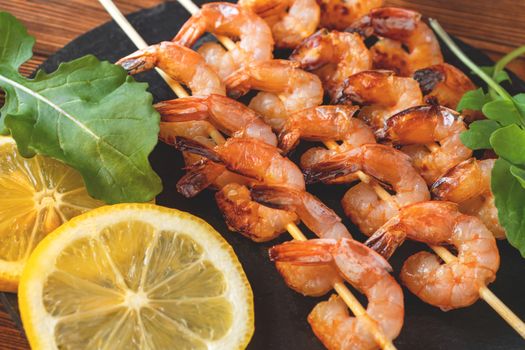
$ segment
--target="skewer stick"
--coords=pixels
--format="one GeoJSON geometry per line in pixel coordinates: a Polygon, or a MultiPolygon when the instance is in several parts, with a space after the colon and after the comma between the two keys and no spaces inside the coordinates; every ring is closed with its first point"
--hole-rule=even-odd
{"type": "MultiPolygon", "coordinates": [[[[356,316],[364,317],[368,320],[377,342],[383,350],[397,350],[394,346],[377,327],[377,323],[368,316],[364,308],[343,283],[339,282],[334,284],[334,288],[356,316]]],[[[147,44],[131,25],[115,5],[112,0],[98,0],[121,28],[139,49],[147,47],[147,44]]],[[[155,68],[161,76],[169,85],[178,97],[188,97],[189,95],[183,87],[177,82],[172,79],[159,69],[155,68]]],[[[307,239],[298,227],[294,223],[290,223],[286,227],[291,236],[297,240],[305,241],[307,239]]],[[[184,0],[178,0],[190,13],[198,12],[198,7],[190,1],[184,0]]],[[[218,144],[225,143],[224,137],[217,131],[210,133],[210,137],[218,144]]],[[[227,49],[232,49],[235,45],[228,37],[217,37],[227,49]]]]}
{"type": "MultiPolygon", "coordinates": [[[[482,286],[479,290],[480,297],[488,303],[520,336],[525,339],[525,323],[497,297],[493,292],[489,290],[487,286],[482,286]]],[[[446,263],[450,263],[456,261],[457,257],[444,247],[431,245],[430,248],[446,263]]],[[[373,187],[377,194],[381,199],[397,205],[390,194],[385,189],[375,183],[373,187]]],[[[371,183],[372,179],[368,175],[360,171],[357,174],[362,182],[371,183]]],[[[327,148],[333,150],[337,150],[338,146],[336,142],[333,141],[323,142],[327,148]]],[[[430,144],[426,146],[431,150],[438,146],[434,144],[430,144]]]]}

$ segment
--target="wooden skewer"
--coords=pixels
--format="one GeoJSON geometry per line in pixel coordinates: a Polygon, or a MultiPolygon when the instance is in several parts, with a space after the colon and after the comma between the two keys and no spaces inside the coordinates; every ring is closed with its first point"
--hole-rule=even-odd
{"type": "MultiPolygon", "coordinates": [[[[384,335],[379,329],[376,322],[369,317],[364,308],[343,283],[339,282],[334,284],[334,288],[355,315],[362,317],[369,321],[370,326],[376,340],[383,350],[396,350],[395,346],[384,335]]],[[[112,0],[99,0],[106,10],[139,49],[147,47],[147,44],[131,25],[114,4],[112,0]]],[[[169,85],[178,97],[188,97],[189,95],[183,87],[177,82],[172,79],[159,69],[156,70],[169,85]]],[[[286,227],[291,236],[296,240],[305,241],[307,239],[298,227],[294,223],[290,223],[286,227]]],[[[190,1],[184,0],[178,0],[190,13],[198,12],[198,7],[190,1]]],[[[221,144],[225,142],[224,137],[217,131],[215,132],[211,131],[210,136],[217,144],[221,144]]],[[[228,37],[217,37],[227,49],[232,49],[235,45],[228,37]]]]}
{"type": "MultiPolygon", "coordinates": [[[[370,328],[374,334],[374,337],[378,345],[385,350],[396,350],[396,348],[391,341],[385,337],[378,327],[377,322],[370,318],[366,312],[366,310],[360,303],[346,286],[343,282],[338,282],[334,284],[334,289],[344,301],[355,316],[364,318],[368,321],[370,328]]],[[[291,223],[286,226],[287,230],[295,240],[304,241],[309,240],[294,223],[291,223]]],[[[199,8],[190,0],[178,0],[179,3],[192,15],[199,11],[199,8]]],[[[228,50],[235,48],[235,43],[228,37],[219,35],[215,35],[216,39],[228,50]]]]}
{"type": "MultiPolygon", "coordinates": [[[[488,288],[487,286],[482,286],[479,290],[480,297],[488,303],[520,336],[525,339],[525,323],[511,310],[492,292],[488,288]]],[[[389,202],[396,206],[398,206],[393,197],[383,188],[377,184],[374,184],[370,176],[358,170],[357,174],[361,181],[365,183],[372,183],[372,185],[377,194],[381,199],[389,202]]],[[[430,248],[446,263],[450,263],[457,260],[457,257],[448,251],[445,247],[430,245],[430,248]]],[[[336,142],[332,141],[323,142],[327,148],[333,150],[337,150],[339,146],[336,142]]],[[[438,146],[435,144],[427,144],[427,148],[432,151],[435,151],[438,146]]]]}

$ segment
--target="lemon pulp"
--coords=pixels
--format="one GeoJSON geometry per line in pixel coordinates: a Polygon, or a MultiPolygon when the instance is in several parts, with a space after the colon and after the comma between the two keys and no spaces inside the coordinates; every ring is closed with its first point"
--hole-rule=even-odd
{"type": "Polygon", "coordinates": [[[0,287],[0,291],[16,291],[20,275],[30,254],[37,244],[50,232],[71,218],[103,204],[93,199],[88,195],[81,177],[75,170],[55,160],[40,156],[27,159],[22,157],[18,152],[14,140],[9,137],[0,137],[0,287]]]}

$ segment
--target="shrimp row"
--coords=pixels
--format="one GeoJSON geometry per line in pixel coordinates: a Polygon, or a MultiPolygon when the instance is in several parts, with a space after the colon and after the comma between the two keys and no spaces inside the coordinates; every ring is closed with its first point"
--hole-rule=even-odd
{"type": "MultiPolygon", "coordinates": [[[[408,289],[426,302],[446,310],[470,305],[479,298],[479,288],[493,281],[499,265],[499,257],[492,232],[500,236],[505,234],[499,223],[489,183],[493,160],[476,161],[458,137],[466,128],[465,120],[479,118],[475,113],[463,116],[454,111],[462,94],[476,87],[461,71],[443,62],[437,39],[415,11],[393,8],[371,9],[382,5],[382,1],[356,2],[313,0],[241,0],[238,5],[227,3],[208,3],[187,22],[173,40],[148,47],[121,59],[118,63],[132,75],[157,67],[190,90],[193,96],[158,103],[156,107],[161,116],[160,139],[183,152],[187,173],[177,183],[178,192],[191,198],[207,188],[217,189],[215,199],[229,228],[257,242],[270,241],[286,231],[289,225],[303,222],[319,239],[281,244],[270,249],[270,256],[288,286],[306,296],[320,296],[329,292],[335,283],[346,281],[368,296],[367,315],[375,321],[387,339],[394,339],[400,333],[404,311],[402,290],[390,274],[391,267],[376,251],[388,258],[406,238],[434,245],[454,245],[458,251],[457,262],[443,264],[432,254],[419,253],[409,258],[401,270],[401,280],[408,289]],[[341,200],[345,214],[370,238],[365,246],[355,241],[336,213],[306,191],[306,183],[351,184],[364,176],[369,179],[350,188],[341,200]],[[283,155],[294,149],[301,140],[321,142],[340,141],[333,149],[311,148],[301,156],[300,168],[283,155]],[[235,46],[227,50],[217,43],[206,43],[195,52],[191,48],[206,32],[236,39],[235,46]],[[288,60],[273,59],[274,40],[277,47],[295,49],[288,60]],[[235,100],[253,90],[257,92],[247,106],[235,100]],[[346,32],[318,28],[321,22],[323,27],[341,29],[337,25],[345,22],[346,32]],[[379,39],[369,48],[365,39],[372,35],[379,39]],[[377,187],[384,187],[391,196],[382,196],[377,187]],[[332,105],[322,105],[325,95],[332,105]],[[229,137],[225,142],[221,133],[229,137]]],[[[314,332],[328,349],[373,349],[378,347],[364,317],[351,317],[339,296],[315,306],[308,319],[314,332]]]]}

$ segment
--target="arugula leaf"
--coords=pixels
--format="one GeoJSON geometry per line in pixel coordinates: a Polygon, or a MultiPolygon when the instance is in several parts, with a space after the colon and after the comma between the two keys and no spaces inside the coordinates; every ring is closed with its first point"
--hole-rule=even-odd
{"type": "Polygon", "coordinates": [[[458,104],[457,109],[460,112],[466,109],[471,110],[481,111],[483,106],[487,103],[491,101],[490,95],[485,94],[482,88],[477,88],[479,89],[469,91],[464,94],[458,104]]]}
{"type": "Polygon", "coordinates": [[[510,173],[519,181],[523,188],[524,187],[525,189],[525,170],[522,168],[512,165],[510,167],[510,173]]]}
{"type": "Polygon", "coordinates": [[[485,104],[482,109],[483,114],[488,118],[499,122],[504,126],[515,124],[523,124],[523,117],[518,109],[512,101],[497,99],[499,100],[492,101],[485,104]]]}
{"type": "Polygon", "coordinates": [[[494,132],[493,133],[490,138],[490,143],[495,152],[501,157],[513,164],[518,165],[525,165],[525,131],[518,126],[514,124],[499,129],[494,132]]]}
{"type": "Polygon", "coordinates": [[[511,165],[506,161],[502,159],[498,159],[495,163],[492,173],[491,187],[495,197],[495,204],[498,209],[498,216],[500,224],[505,228],[507,238],[510,244],[517,248],[525,259],[525,204],[525,190],[517,179],[511,175],[510,169],[511,165]]]}
{"type": "Polygon", "coordinates": [[[515,104],[517,108],[525,120],[525,93],[522,93],[515,95],[513,98],[515,104]]]}
{"type": "Polygon", "coordinates": [[[33,55],[32,49],[35,42],[34,38],[28,35],[26,28],[10,14],[5,12],[0,12],[0,32],[2,35],[0,38],[0,49],[0,64],[7,65],[13,69],[18,70],[20,66],[32,57],[33,55]]]}
{"type": "Polygon", "coordinates": [[[460,138],[463,144],[469,148],[473,150],[486,149],[491,149],[492,147],[490,143],[490,138],[491,134],[502,126],[499,123],[493,120],[480,120],[474,122],[470,124],[469,129],[462,133],[461,132],[460,138]]]}
{"type": "Polygon", "coordinates": [[[50,74],[40,70],[32,80],[20,75],[17,70],[23,58],[27,58],[29,38],[25,31],[20,30],[21,25],[13,16],[1,14],[0,36],[8,46],[0,46],[0,52],[14,49],[12,43],[22,43],[18,54],[0,55],[0,87],[6,92],[6,103],[2,109],[0,118],[16,140],[20,153],[25,156],[31,156],[37,153],[57,159],[80,171],[90,195],[107,203],[148,201],[161,191],[161,183],[148,161],[148,156],[156,144],[159,127],[159,115],[152,106],[152,95],[146,91],[147,84],[137,82],[120,67],[97,59],[93,56],[86,56],[70,62],[61,64],[57,70],[50,74]]]}

